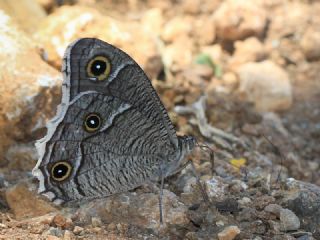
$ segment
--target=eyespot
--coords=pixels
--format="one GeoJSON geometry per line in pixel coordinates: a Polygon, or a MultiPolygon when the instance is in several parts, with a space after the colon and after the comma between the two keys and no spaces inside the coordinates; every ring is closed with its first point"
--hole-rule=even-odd
{"type": "Polygon", "coordinates": [[[92,59],[89,62],[86,68],[87,73],[89,77],[100,81],[104,80],[109,76],[111,69],[111,64],[108,58],[107,58],[103,56],[97,56],[92,59]]]}
{"type": "Polygon", "coordinates": [[[89,113],[85,118],[84,123],[84,127],[85,131],[90,132],[94,132],[98,130],[100,128],[101,124],[101,118],[99,114],[95,113],[89,113]]]}
{"type": "Polygon", "coordinates": [[[53,180],[58,181],[60,182],[65,180],[69,177],[71,173],[72,167],[69,162],[63,161],[61,161],[54,164],[51,169],[51,176],[53,180]]]}

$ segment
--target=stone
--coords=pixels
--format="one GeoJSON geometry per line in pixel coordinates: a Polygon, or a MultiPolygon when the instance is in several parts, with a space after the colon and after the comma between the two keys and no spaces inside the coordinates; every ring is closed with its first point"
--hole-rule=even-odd
{"type": "Polygon", "coordinates": [[[186,17],[176,16],[167,22],[164,26],[163,30],[161,34],[162,39],[167,42],[174,42],[174,41],[182,36],[186,37],[190,35],[191,34],[192,26],[192,18],[188,17],[186,17]]]}
{"type": "Polygon", "coordinates": [[[9,147],[5,156],[9,161],[8,162],[8,168],[10,169],[14,169],[22,171],[29,171],[33,168],[35,164],[35,160],[38,156],[35,148],[33,144],[17,144],[9,147]]]}
{"type": "Polygon", "coordinates": [[[79,235],[83,233],[84,230],[85,229],[79,226],[75,226],[73,230],[73,233],[77,235],[79,235]]]}
{"type": "Polygon", "coordinates": [[[239,84],[239,80],[236,74],[232,72],[227,72],[223,74],[222,79],[223,83],[228,86],[233,87],[237,86],[239,84]]]}
{"type": "Polygon", "coordinates": [[[283,208],[280,205],[276,204],[271,204],[267,205],[264,209],[264,211],[268,212],[273,214],[279,218],[280,217],[280,213],[283,208]]]}
{"type": "Polygon", "coordinates": [[[306,29],[309,24],[310,26],[310,16],[312,16],[312,9],[309,4],[301,2],[288,2],[285,4],[280,4],[273,12],[272,16],[272,20],[269,25],[268,36],[267,36],[270,41],[274,41],[282,37],[292,35],[301,36],[306,29]]]}
{"type": "Polygon", "coordinates": [[[98,217],[92,217],[91,222],[93,227],[100,227],[102,224],[102,222],[100,218],[98,217]]]}
{"type": "Polygon", "coordinates": [[[223,182],[222,178],[218,177],[212,177],[210,180],[206,181],[206,185],[209,198],[210,197],[212,197],[217,200],[224,200],[226,193],[228,185],[223,182]]]}
{"type": "MultiPolygon", "coordinates": [[[[57,68],[61,68],[61,60],[67,46],[76,39],[83,37],[93,36],[121,48],[134,58],[143,69],[153,58],[160,57],[157,49],[155,41],[152,34],[147,29],[141,28],[141,25],[137,22],[129,21],[131,22],[118,21],[110,17],[101,14],[100,12],[93,8],[74,5],[75,6],[64,6],[59,8],[45,19],[40,26],[38,31],[33,35],[42,49],[44,49],[48,56],[48,62],[57,68]]],[[[157,75],[159,73],[153,73],[153,75],[157,75]]]]}
{"type": "Polygon", "coordinates": [[[52,10],[55,6],[57,2],[54,0],[37,0],[35,1],[39,3],[38,4],[48,12],[52,10]]]}
{"type": "Polygon", "coordinates": [[[21,183],[17,185],[6,190],[5,194],[6,200],[10,209],[13,213],[17,219],[24,219],[22,218],[41,216],[51,212],[58,211],[51,204],[40,198],[38,194],[33,190],[28,189],[31,187],[25,183],[21,183]]]}
{"type": "Polygon", "coordinates": [[[238,200],[238,203],[240,206],[241,207],[247,206],[251,204],[252,202],[252,200],[251,199],[247,197],[243,197],[243,198],[238,200]]]}
{"type": "Polygon", "coordinates": [[[242,64],[249,62],[255,62],[263,60],[266,56],[267,55],[263,44],[255,37],[251,37],[241,41],[236,41],[234,45],[235,46],[235,50],[233,55],[228,64],[229,64],[230,69],[235,69],[242,64]]]}
{"type": "MultiPolygon", "coordinates": [[[[9,16],[0,10],[0,48],[2,49],[0,53],[0,65],[1,69],[0,78],[1,83],[0,88],[0,137],[1,141],[0,146],[0,166],[6,164],[4,159],[11,160],[6,158],[10,156],[17,159],[14,161],[19,161],[14,151],[18,150],[17,143],[24,142],[30,142],[40,137],[43,133],[45,123],[48,118],[53,116],[57,104],[60,99],[61,75],[58,71],[52,68],[43,61],[37,52],[36,46],[13,22],[9,16]],[[8,156],[6,154],[11,145],[15,147],[8,156]]],[[[29,152],[30,148],[27,149],[23,148],[21,154],[26,151],[29,152]]],[[[30,169],[31,165],[29,161],[26,165],[30,169]]],[[[34,158],[33,153],[27,157],[34,158]]],[[[22,168],[26,169],[24,165],[22,168]]]]}
{"type": "Polygon", "coordinates": [[[161,35],[162,30],[164,23],[163,13],[161,9],[159,8],[153,8],[145,11],[141,19],[141,25],[145,30],[151,34],[159,36],[161,35]]]}
{"type": "Polygon", "coordinates": [[[319,44],[320,40],[320,28],[318,27],[309,27],[305,32],[302,37],[301,42],[300,40],[300,45],[305,56],[307,60],[316,60],[320,59],[320,48],[319,44]]]}
{"type": "Polygon", "coordinates": [[[195,19],[194,18],[192,32],[193,36],[196,40],[200,46],[212,44],[215,40],[216,36],[216,32],[214,20],[212,16],[208,16],[204,15],[200,16],[195,19]]]}
{"type": "Polygon", "coordinates": [[[44,10],[38,2],[34,0],[25,0],[15,1],[7,0],[3,0],[1,1],[0,2],[0,9],[1,9],[12,18],[13,18],[15,22],[19,25],[19,28],[23,30],[27,33],[31,35],[38,27],[41,22],[45,19],[46,15],[45,11],[44,10]]]}
{"type": "Polygon", "coordinates": [[[235,1],[231,0],[227,0],[222,2],[219,8],[215,11],[214,16],[216,27],[216,33],[218,37],[224,40],[228,40],[233,41],[243,39],[247,37],[254,36],[262,36],[267,22],[267,18],[266,11],[262,7],[257,4],[257,1],[253,0],[241,0],[235,1]]]}
{"type": "Polygon", "coordinates": [[[63,232],[61,228],[57,227],[50,227],[47,232],[48,234],[54,236],[58,237],[62,237],[63,236],[63,232]]]}
{"type": "Polygon", "coordinates": [[[281,231],[281,226],[279,222],[278,221],[268,220],[268,224],[269,224],[271,230],[274,231],[274,232],[279,234],[281,231]]]}
{"type": "Polygon", "coordinates": [[[63,237],[63,240],[70,240],[75,239],[75,238],[74,234],[70,231],[69,230],[65,230],[63,237]]]}
{"type": "Polygon", "coordinates": [[[313,233],[313,237],[320,238],[320,187],[316,185],[295,180],[296,179],[288,178],[286,184],[287,189],[288,187],[288,191],[284,192],[285,196],[283,200],[284,204],[298,216],[301,221],[301,225],[305,230],[313,233]]]}
{"type": "Polygon", "coordinates": [[[198,14],[200,12],[201,8],[201,0],[186,0],[182,2],[182,9],[185,13],[190,14],[198,14]]]}
{"type": "MultiPolygon", "coordinates": [[[[132,224],[135,226],[157,230],[159,226],[160,215],[159,214],[159,195],[154,193],[130,192],[112,196],[105,199],[97,200],[91,203],[86,204],[81,207],[76,214],[78,223],[90,223],[93,217],[101,219],[102,222],[109,224],[109,223],[122,224],[132,224]]],[[[183,225],[189,222],[187,215],[187,208],[185,205],[178,201],[178,197],[173,193],[164,189],[163,194],[163,220],[164,228],[168,224],[179,225],[183,225]]]]}
{"type": "Polygon", "coordinates": [[[174,72],[181,70],[189,66],[192,62],[194,48],[194,44],[192,40],[188,37],[184,37],[182,36],[174,42],[165,46],[163,53],[163,62],[165,66],[169,69],[174,72]]]}
{"type": "Polygon", "coordinates": [[[221,240],[231,240],[235,238],[241,231],[237,226],[230,226],[226,227],[223,231],[218,233],[218,239],[221,240]]]}
{"type": "Polygon", "coordinates": [[[52,222],[53,225],[63,229],[69,229],[71,228],[73,224],[72,219],[66,217],[60,214],[58,214],[53,217],[52,222]]]}
{"type": "Polygon", "coordinates": [[[253,102],[257,110],[262,112],[286,110],[290,108],[292,104],[292,89],[290,80],[288,75],[285,70],[275,64],[271,61],[266,61],[255,63],[249,63],[242,65],[237,69],[237,73],[239,77],[239,91],[242,97],[248,101],[253,102]]]}
{"type": "Polygon", "coordinates": [[[47,238],[47,240],[61,240],[61,238],[57,237],[58,236],[48,235],[47,238]]]}
{"type": "Polygon", "coordinates": [[[246,208],[243,208],[241,212],[238,215],[237,219],[241,222],[251,222],[257,218],[257,212],[254,208],[248,207],[244,207],[246,208]]]}
{"type": "Polygon", "coordinates": [[[280,211],[280,215],[281,229],[284,231],[291,231],[298,230],[300,227],[300,221],[299,219],[294,212],[288,209],[281,209],[280,211]]]}

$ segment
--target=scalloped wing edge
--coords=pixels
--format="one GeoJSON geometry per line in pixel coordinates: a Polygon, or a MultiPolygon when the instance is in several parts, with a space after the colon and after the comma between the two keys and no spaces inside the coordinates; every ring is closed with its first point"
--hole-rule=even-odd
{"type": "Polygon", "coordinates": [[[66,113],[68,109],[70,98],[70,77],[66,75],[67,70],[70,70],[70,62],[65,60],[70,58],[70,53],[72,48],[77,42],[82,39],[77,39],[68,46],[63,58],[64,59],[62,67],[63,78],[62,87],[62,92],[61,103],[57,107],[56,115],[50,120],[46,123],[47,132],[45,136],[37,141],[35,144],[36,149],[38,153],[38,160],[35,167],[33,168],[32,173],[39,181],[38,193],[43,192],[46,190],[44,182],[44,176],[42,172],[39,168],[43,160],[45,153],[47,143],[51,140],[58,126],[63,120],[66,113]]]}

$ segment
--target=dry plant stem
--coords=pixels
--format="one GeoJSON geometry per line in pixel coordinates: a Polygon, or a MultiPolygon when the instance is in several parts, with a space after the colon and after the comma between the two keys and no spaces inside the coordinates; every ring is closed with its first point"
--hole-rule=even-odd
{"type": "Polygon", "coordinates": [[[227,150],[232,150],[232,148],[229,143],[228,143],[224,140],[226,140],[232,143],[236,143],[246,148],[246,144],[241,140],[235,136],[231,134],[227,133],[220,129],[214,127],[209,124],[205,114],[206,104],[206,96],[202,96],[198,101],[194,103],[190,106],[179,106],[175,107],[175,111],[179,114],[194,114],[196,118],[197,124],[202,135],[207,138],[211,140],[216,144],[227,150]]]}
{"type": "MultiPolygon", "coordinates": [[[[170,81],[171,80],[174,78],[172,72],[171,74],[170,67],[166,64],[166,60],[165,62],[164,57],[162,53],[161,58],[164,68],[164,73],[166,77],[166,79],[170,81]]],[[[165,46],[164,42],[163,42],[159,36],[155,38],[155,42],[157,47],[159,51],[160,52],[164,52],[165,46]]]]}
{"type": "Polygon", "coordinates": [[[263,134],[262,135],[266,140],[272,147],[274,151],[275,154],[280,157],[280,162],[281,160],[280,165],[281,167],[279,172],[277,176],[276,183],[280,182],[281,178],[282,171],[283,161],[285,160],[283,155],[278,147],[273,143],[272,143],[270,139],[263,134]]]}

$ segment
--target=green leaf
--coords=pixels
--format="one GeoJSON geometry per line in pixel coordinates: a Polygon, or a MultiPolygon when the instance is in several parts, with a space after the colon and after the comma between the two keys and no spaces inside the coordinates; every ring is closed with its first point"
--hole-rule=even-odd
{"type": "Polygon", "coordinates": [[[202,53],[196,57],[195,62],[197,64],[203,65],[207,65],[213,69],[215,77],[220,78],[222,75],[222,67],[219,65],[214,63],[214,62],[208,54],[202,53]]]}

